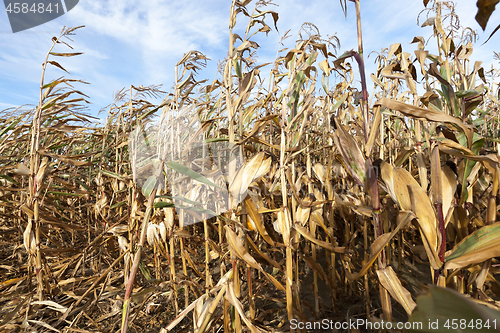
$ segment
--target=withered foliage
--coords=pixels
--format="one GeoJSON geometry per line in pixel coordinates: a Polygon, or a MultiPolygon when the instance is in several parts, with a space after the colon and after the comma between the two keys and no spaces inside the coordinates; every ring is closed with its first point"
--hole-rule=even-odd
{"type": "MultiPolygon", "coordinates": [[[[208,60],[202,52],[190,51],[177,63],[174,89],[166,95],[159,87],[132,87],[119,93],[103,125],[91,125],[83,111],[87,96],[79,90],[84,82],[63,77],[47,83],[42,73],[39,104],[34,110],[3,110],[0,121],[0,331],[5,332],[33,331],[84,332],[149,331],[287,331],[292,318],[302,321],[329,319],[336,321],[362,317],[372,320],[424,321],[461,302],[454,318],[498,318],[500,287],[497,279],[500,236],[498,214],[500,103],[493,75],[469,60],[473,50],[472,31],[446,21],[454,18],[452,2],[428,4],[424,25],[432,27],[439,54],[431,54],[423,37],[415,37],[411,45],[397,43],[383,50],[376,59],[378,70],[365,77],[361,33],[358,37],[359,49],[336,56],[339,41],[334,37],[323,40],[314,24],[305,24],[293,49],[279,50],[273,64],[257,64],[258,45],[252,37],[277,28],[279,13],[269,9],[270,1],[259,1],[252,11],[248,0],[232,3],[229,30],[230,49],[216,81],[196,81],[196,74],[208,60]],[[136,128],[151,128],[159,116],[162,124],[172,124],[167,141],[158,139],[150,147],[164,147],[162,158],[143,164],[131,135],[136,128]],[[207,152],[218,149],[231,158],[225,166],[207,158],[207,152]],[[235,32],[237,20],[249,20],[245,30],[235,32]],[[165,97],[160,105],[150,104],[148,97],[165,97]],[[201,135],[203,144],[196,148],[194,137],[201,135]],[[262,74],[268,72],[269,80],[263,85],[262,74]],[[431,291],[418,299],[418,293],[431,291]]],[[[64,69],[61,58],[80,53],[53,53],[76,29],[64,29],[50,50],[43,65],[64,69]]]]}

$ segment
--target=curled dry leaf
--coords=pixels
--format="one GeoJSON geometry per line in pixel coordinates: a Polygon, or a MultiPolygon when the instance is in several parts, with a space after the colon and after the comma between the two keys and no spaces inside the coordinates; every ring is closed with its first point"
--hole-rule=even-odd
{"type": "MultiPolygon", "coordinates": [[[[442,203],[443,215],[445,219],[453,207],[452,206],[457,186],[457,179],[456,175],[449,166],[443,165],[441,168],[442,193],[442,203]]],[[[430,200],[434,203],[434,199],[432,195],[432,190],[431,192],[430,200]]]]}
{"type": "Polygon", "coordinates": [[[229,245],[232,250],[239,258],[247,263],[251,267],[258,270],[266,276],[266,278],[270,280],[278,290],[285,290],[281,283],[274,278],[274,277],[263,270],[261,265],[250,255],[244,246],[238,235],[233,231],[226,225],[225,227],[226,233],[228,240],[229,245]]]}
{"type": "Polygon", "coordinates": [[[345,247],[335,247],[329,243],[316,239],[306,228],[301,226],[295,223],[294,227],[303,237],[312,242],[332,252],[340,253],[344,253],[345,251],[345,247]]]}
{"type": "Polygon", "coordinates": [[[258,329],[258,328],[254,326],[244,313],[242,304],[241,303],[235,295],[234,290],[233,284],[228,284],[228,286],[226,296],[227,300],[233,305],[240,316],[252,333],[257,333],[262,331],[258,329]]]}
{"type": "Polygon", "coordinates": [[[314,172],[323,185],[327,179],[327,174],[325,168],[322,164],[318,163],[316,163],[313,168],[314,172]]]}
{"type": "Polygon", "coordinates": [[[482,163],[492,174],[497,166],[500,165],[500,157],[494,154],[482,155],[478,155],[474,154],[471,150],[451,140],[447,139],[442,139],[439,145],[440,151],[447,154],[458,157],[466,158],[475,161],[483,162],[482,163]]]}
{"type": "Polygon", "coordinates": [[[159,225],[159,232],[161,237],[164,243],[165,241],[166,243],[166,239],[167,233],[165,223],[163,220],[159,225]]]}
{"type": "Polygon", "coordinates": [[[108,233],[112,233],[113,235],[117,235],[122,234],[128,231],[128,225],[118,224],[120,225],[117,225],[108,230],[108,233]]]}
{"type": "Polygon", "coordinates": [[[233,199],[233,209],[237,207],[237,206],[246,196],[249,185],[254,181],[260,178],[268,172],[270,168],[271,164],[271,158],[265,159],[265,155],[263,151],[254,156],[245,166],[241,167],[235,177],[231,182],[229,189],[233,199]]]}
{"type": "Polygon", "coordinates": [[[437,250],[438,246],[438,242],[437,221],[432,204],[429,198],[419,185],[410,184],[408,187],[412,205],[412,210],[415,214],[417,216],[420,228],[425,237],[434,250],[437,250]]]}
{"type": "Polygon", "coordinates": [[[391,197],[399,206],[402,210],[411,211],[416,215],[424,238],[429,244],[429,258],[434,258],[432,251],[436,251],[438,246],[438,242],[437,221],[431,201],[425,192],[407,170],[402,168],[394,167],[385,162],[381,162],[380,167],[382,180],[387,190],[391,197]]]}
{"type": "Polygon", "coordinates": [[[310,211],[311,213],[311,208],[310,206],[308,207],[303,208],[303,207],[299,205],[296,212],[294,216],[295,216],[296,222],[302,224],[300,225],[305,225],[309,219],[310,211]]]}
{"type": "Polygon", "coordinates": [[[274,230],[285,237],[286,234],[286,239],[288,239],[290,235],[290,219],[286,219],[285,214],[283,210],[279,210],[277,213],[277,218],[273,223],[274,230]]]}
{"type": "Polygon", "coordinates": [[[172,208],[164,208],[165,217],[164,221],[166,228],[169,232],[170,233],[174,225],[174,209],[172,208]]]}
{"type": "Polygon", "coordinates": [[[129,246],[128,242],[126,238],[122,236],[118,236],[118,242],[119,246],[122,251],[127,251],[129,246]]]}
{"type": "Polygon", "coordinates": [[[257,263],[253,257],[248,253],[238,235],[232,230],[227,226],[225,226],[227,238],[230,246],[233,251],[239,258],[243,260],[251,267],[255,269],[262,270],[262,268],[259,263],[257,263]]]}
{"type": "Polygon", "coordinates": [[[35,255],[36,251],[36,244],[35,235],[32,229],[32,221],[30,220],[23,234],[23,239],[24,239],[23,243],[25,248],[30,255],[35,255]]]}
{"type": "Polygon", "coordinates": [[[416,306],[416,304],[413,300],[409,291],[402,286],[401,282],[394,271],[391,266],[376,270],[376,272],[380,282],[386,290],[388,290],[391,295],[397,302],[401,304],[409,316],[411,314],[416,306]]]}
{"type": "Polygon", "coordinates": [[[254,200],[252,194],[245,199],[245,205],[247,213],[249,218],[253,223],[253,225],[266,242],[272,246],[274,246],[274,242],[268,233],[264,226],[263,221],[262,214],[259,213],[257,206],[254,200]]]}
{"type": "Polygon", "coordinates": [[[155,239],[159,239],[159,237],[158,233],[159,233],[158,229],[158,225],[151,223],[149,223],[147,229],[147,240],[149,245],[152,246],[154,245],[155,239]]]}
{"type": "Polygon", "coordinates": [[[394,167],[386,162],[382,161],[380,164],[380,175],[383,182],[386,190],[394,201],[398,204],[401,209],[407,211],[411,211],[412,209],[411,201],[408,188],[409,185],[420,186],[416,180],[411,175],[406,169],[398,167],[394,167]]]}
{"type": "Polygon", "coordinates": [[[363,186],[365,179],[365,159],[362,152],[353,137],[344,128],[333,116],[332,120],[332,124],[334,128],[334,135],[333,135],[335,144],[342,158],[342,164],[348,171],[358,184],[363,186]]]}
{"type": "Polygon", "coordinates": [[[13,173],[17,175],[26,176],[30,175],[31,173],[30,169],[24,164],[20,163],[19,163],[16,168],[12,170],[13,173]]]}

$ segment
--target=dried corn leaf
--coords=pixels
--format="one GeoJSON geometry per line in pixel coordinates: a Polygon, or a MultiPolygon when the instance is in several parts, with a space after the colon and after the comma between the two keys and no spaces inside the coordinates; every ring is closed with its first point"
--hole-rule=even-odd
{"type": "Polygon", "coordinates": [[[44,305],[49,309],[56,311],[62,312],[64,313],[67,309],[67,307],[61,305],[55,302],[47,300],[43,301],[35,301],[31,302],[31,305],[44,305]]]}
{"type": "Polygon", "coordinates": [[[332,124],[334,128],[334,135],[333,135],[336,146],[339,151],[342,158],[342,163],[343,165],[359,185],[364,185],[365,177],[365,159],[359,147],[351,134],[350,135],[338,121],[333,116],[332,120],[332,124]]]}
{"type": "Polygon", "coordinates": [[[346,272],[346,275],[349,280],[354,280],[359,278],[365,275],[368,271],[368,270],[375,261],[384,248],[394,236],[412,220],[416,216],[411,212],[400,212],[398,218],[398,224],[396,228],[390,233],[386,233],[381,235],[375,239],[370,248],[371,255],[367,262],[358,273],[346,272]]]}
{"type": "MultiPolygon", "coordinates": [[[[182,311],[178,314],[176,318],[168,325],[160,330],[160,333],[164,333],[169,332],[174,328],[184,319],[187,314],[197,306],[198,302],[202,302],[205,297],[205,294],[204,294],[194,301],[182,311]]],[[[223,284],[219,285],[219,283],[217,286],[213,288],[210,292],[214,292],[220,289],[224,290],[227,288],[227,284],[223,284]]],[[[230,273],[232,273],[232,270],[227,273],[226,272],[225,278],[230,273]]],[[[221,281],[223,280],[222,278],[221,281]]]]}
{"type": "Polygon", "coordinates": [[[376,270],[379,280],[383,287],[388,290],[391,295],[397,302],[401,304],[409,316],[413,311],[416,306],[416,304],[413,300],[409,291],[403,287],[399,279],[394,271],[391,266],[376,270]]]}
{"type": "Polygon", "coordinates": [[[34,255],[36,252],[36,244],[35,235],[32,229],[32,221],[30,220],[23,234],[23,238],[24,238],[23,244],[25,248],[30,255],[34,255]]]}
{"type": "Polygon", "coordinates": [[[254,326],[246,316],[241,303],[237,298],[235,295],[234,290],[233,284],[229,283],[228,286],[226,296],[227,300],[233,305],[240,316],[247,326],[251,331],[252,332],[263,332],[254,326]]]}
{"type": "Polygon", "coordinates": [[[278,268],[281,272],[282,270],[282,269],[281,265],[267,255],[267,253],[261,251],[247,234],[247,239],[248,243],[251,247],[257,254],[259,256],[265,260],[272,266],[278,268]]]}
{"type": "Polygon", "coordinates": [[[397,167],[393,167],[389,164],[383,161],[380,165],[380,175],[385,185],[387,191],[391,197],[399,206],[403,210],[408,211],[412,210],[411,200],[409,194],[408,185],[412,185],[420,187],[417,181],[411,175],[406,169],[397,167]]]}
{"type": "Polygon", "coordinates": [[[232,231],[226,224],[225,228],[228,241],[229,245],[231,249],[239,258],[243,260],[251,267],[258,270],[264,274],[274,285],[277,289],[281,290],[285,290],[281,283],[274,278],[274,277],[263,270],[261,265],[248,253],[240,239],[234,231],[232,231]]]}
{"type": "Polygon", "coordinates": [[[479,161],[483,163],[492,173],[496,166],[500,164],[500,159],[494,154],[482,155],[478,155],[474,154],[471,150],[451,140],[447,139],[442,139],[439,146],[440,151],[450,155],[469,159],[475,161],[479,161]]]}
{"type": "Polygon", "coordinates": [[[430,121],[441,122],[452,124],[456,126],[462,130],[466,136],[468,141],[468,145],[471,146],[473,141],[473,128],[465,124],[457,118],[435,110],[422,108],[408,104],[383,97],[377,101],[374,105],[380,105],[385,107],[389,109],[396,110],[400,112],[409,117],[416,119],[426,119],[430,121]]]}
{"type": "Polygon", "coordinates": [[[454,195],[456,191],[457,185],[457,181],[456,176],[452,169],[448,165],[442,166],[441,172],[442,176],[441,175],[442,185],[442,189],[443,195],[442,193],[443,215],[445,219],[453,207],[452,206],[454,199],[454,195]]]}
{"type": "Polygon", "coordinates": [[[255,269],[262,270],[262,267],[255,260],[247,251],[244,246],[239,237],[236,233],[227,226],[225,226],[227,238],[231,249],[239,258],[247,263],[251,267],[255,269]]]}
{"type": "Polygon", "coordinates": [[[30,169],[24,164],[20,163],[17,166],[17,168],[13,169],[12,172],[17,175],[19,175],[26,176],[31,174],[31,173],[30,169]]]}
{"type": "Polygon", "coordinates": [[[335,247],[331,244],[317,239],[308,231],[308,229],[297,224],[295,224],[294,227],[303,237],[317,245],[318,245],[330,251],[338,253],[344,253],[345,251],[345,247],[335,247]]]}
{"type": "Polygon", "coordinates": [[[249,185],[254,181],[258,179],[268,172],[270,168],[271,162],[271,158],[264,159],[265,157],[264,152],[260,152],[251,159],[245,166],[241,167],[235,177],[230,183],[229,190],[233,198],[233,209],[237,207],[238,203],[242,201],[246,196],[249,185]]]}
{"type": "Polygon", "coordinates": [[[263,223],[262,217],[260,213],[258,211],[257,206],[251,196],[249,196],[244,200],[245,204],[247,213],[252,220],[255,226],[259,233],[266,242],[272,246],[274,246],[274,242],[271,238],[267,232],[263,223]]]}
{"type": "Polygon", "coordinates": [[[333,282],[329,279],[322,267],[321,265],[310,257],[303,255],[299,252],[300,257],[306,261],[306,262],[309,266],[320,278],[320,279],[332,289],[334,288],[333,282]]]}
{"type": "Polygon", "coordinates": [[[415,214],[417,216],[420,227],[426,238],[432,246],[434,250],[437,250],[439,244],[438,243],[437,222],[433,207],[431,202],[429,198],[419,185],[410,184],[408,187],[411,199],[412,206],[412,210],[415,214]]]}

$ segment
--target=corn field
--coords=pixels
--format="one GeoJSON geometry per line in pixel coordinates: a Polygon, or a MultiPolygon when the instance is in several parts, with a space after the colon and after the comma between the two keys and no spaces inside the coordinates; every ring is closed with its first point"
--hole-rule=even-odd
{"type": "MultiPolygon", "coordinates": [[[[466,320],[462,331],[475,331],[489,322],[489,331],[499,330],[500,320],[500,232],[498,191],[500,176],[500,132],[498,72],[469,61],[477,35],[471,28],[461,28],[452,2],[430,1],[419,17],[420,25],[433,27],[431,40],[416,36],[411,44],[395,43],[375,54],[376,72],[365,75],[359,0],[354,1],[358,22],[358,50],[338,54],[342,44],[336,37],[324,39],[312,23],[303,24],[294,48],[278,50],[274,63],[258,63],[255,37],[278,27],[279,13],[269,9],[270,1],[232,1],[229,22],[229,50],[214,81],[198,81],[196,75],[209,61],[201,51],[190,51],[176,64],[174,86],[168,94],[158,86],[129,86],[118,93],[102,125],[91,125],[85,112],[85,81],[65,76],[46,82],[45,68],[53,65],[64,71],[64,57],[83,56],[69,45],[78,28],[66,28],[53,40],[42,67],[39,103],[34,109],[11,109],[0,112],[0,332],[257,332],[314,331],[325,318],[334,323],[362,318],[372,322],[423,322],[439,319],[440,331],[447,331],[446,319],[466,320]],[[236,22],[248,22],[244,30],[238,31],[236,22]],[[147,101],[153,98],[164,99],[158,106],[147,101]],[[431,44],[437,46],[437,55],[427,51],[431,44]]],[[[412,331],[426,332],[427,326],[412,331]]]]}

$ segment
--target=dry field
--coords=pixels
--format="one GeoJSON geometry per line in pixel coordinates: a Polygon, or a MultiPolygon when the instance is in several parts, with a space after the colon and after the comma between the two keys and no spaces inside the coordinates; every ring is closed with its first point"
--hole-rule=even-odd
{"type": "MultiPolygon", "coordinates": [[[[460,27],[451,2],[427,1],[419,23],[432,26],[435,34],[428,42],[417,36],[410,46],[390,45],[377,56],[378,72],[365,75],[362,36],[358,34],[359,50],[337,55],[339,40],[322,38],[313,24],[304,24],[294,48],[280,50],[273,64],[258,64],[255,59],[259,46],[252,38],[275,28],[279,17],[263,0],[254,5],[247,0],[232,2],[229,30],[229,52],[214,82],[197,81],[196,74],[208,61],[200,51],[189,52],[177,63],[174,89],[168,94],[155,87],[129,87],[118,94],[102,126],[91,127],[84,113],[85,82],[65,76],[46,83],[45,66],[64,68],[64,57],[82,55],[67,48],[77,28],[63,30],[46,55],[41,81],[39,106],[34,109],[4,110],[0,117],[0,332],[191,332],[294,331],[290,321],[312,322],[327,319],[337,322],[361,318],[373,321],[424,322],[440,319],[441,331],[478,331],[489,323],[491,332],[500,325],[500,286],[499,282],[500,230],[498,204],[500,140],[499,89],[493,82],[498,73],[481,68],[481,63],[469,61],[476,38],[474,30],[460,27]],[[263,68],[272,68],[265,86],[261,82],[263,68]],[[236,31],[236,20],[249,22],[245,30],[236,31]],[[437,43],[438,54],[426,51],[427,43],[437,43]],[[165,98],[159,106],[146,101],[152,97],[165,98]]],[[[352,5],[359,14],[359,0],[352,5]]]]}

